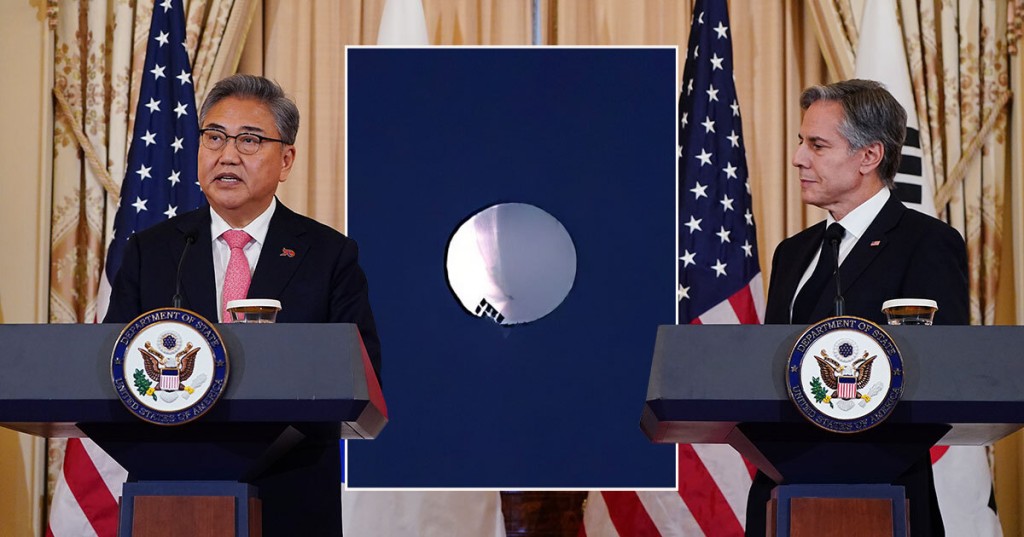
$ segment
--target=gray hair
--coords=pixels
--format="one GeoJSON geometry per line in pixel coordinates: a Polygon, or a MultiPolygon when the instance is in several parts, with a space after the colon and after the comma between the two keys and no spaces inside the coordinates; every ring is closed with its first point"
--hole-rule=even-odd
{"type": "Polygon", "coordinates": [[[899,168],[902,148],[906,134],[907,115],[904,109],[882,84],[869,80],[852,79],[831,84],[808,87],[801,95],[800,102],[802,109],[806,110],[815,102],[821,100],[837,102],[842,105],[844,116],[838,127],[840,133],[846,140],[852,152],[879,141],[883,145],[884,153],[878,169],[883,183],[890,189],[895,187],[894,178],[899,168]]]}
{"type": "Polygon", "coordinates": [[[255,99],[267,105],[275,119],[275,123],[282,140],[292,146],[295,142],[299,126],[299,111],[294,102],[286,96],[282,88],[275,82],[263,77],[244,74],[236,74],[218,81],[207,95],[200,112],[200,125],[202,125],[210,109],[220,101],[228,97],[247,98],[255,99]]]}

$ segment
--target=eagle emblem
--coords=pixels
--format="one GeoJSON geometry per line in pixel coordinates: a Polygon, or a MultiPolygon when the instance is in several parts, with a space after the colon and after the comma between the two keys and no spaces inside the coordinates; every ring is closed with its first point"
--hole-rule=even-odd
{"type": "Polygon", "coordinates": [[[159,425],[178,425],[190,422],[202,416],[213,407],[225,390],[229,371],[228,355],[224,343],[216,329],[209,321],[194,312],[179,308],[160,308],[144,313],[122,329],[111,355],[111,378],[114,390],[129,412],[144,421],[159,425]]]}
{"type": "Polygon", "coordinates": [[[886,332],[878,325],[868,320],[850,316],[838,316],[824,319],[806,329],[794,344],[786,372],[787,386],[790,398],[804,418],[821,428],[832,432],[847,434],[860,432],[871,428],[885,420],[898,402],[903,390],[903,364],[898,348],[886,332]]]}
{"type": "Polygon", "coordinates": [[[878,355],[868,357],[869,353],[865,351],[862,357],[854,361],[849,365],[843,364],[829,356],[825,349],[821,349],[820,356],[814,356],[818,363],[821,373],[821,380],[827,388],[833,390],[831,394],[824,396],[822,402],[828,403],[833,399],[851,400],[856,399],[862,399],[866,402],[870,402],[871,396],[859,391],[869,384],[871,376],[871,366],[878,355]]]}
{"type": "Polygon", "coordinates": [[[194,371],[196,358],[202,348],[189,342],[182,348],[182,338],[174,332],[168,332],[160,335],[155,347],[151,341],[145,341],[144,346],[137,348],[143,360],[144,370],[136,369],[135,374],[135,384],[139,392],[156,400],[158,393],[167,403],[177,399],[178,395],[187,398],[200,386],[205,383],[205,375],[199,375],[190,386],[184,382],[191,379],[194,371]]]}

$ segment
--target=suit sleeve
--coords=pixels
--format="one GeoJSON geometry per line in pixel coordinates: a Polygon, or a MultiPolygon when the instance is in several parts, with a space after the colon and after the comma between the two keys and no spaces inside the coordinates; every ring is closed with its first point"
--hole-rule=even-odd
{"type": "Polygon", "coordinates": [[[348,239],[343,247],[333,272],[330,309],[330,322],[351,322],[357,324],[366,350],[377,377],[381,378],[381,359],[380,344],[369,300],[368,285],[366,277],[358,262],[358,248],[356,242],[348,239]]]}
{"type": "Polygon", "coordinates": [[[130,238],[123,254],[122,262],[112,284],[109,306],[102,322],[107,323],[126,323],[132,320],[141,313],[141,298],[139,285],[141,258],[137,235],[130,236],[130,238]]]}
{"type": "Polygon", "coordinates": [[[938,307],[934,320],[935,324],[954,325],[966,325],[970,323],[969,302],[969,290],[966,247],[963,239],[957,231],[944,225],[934,232],[924,236],[911,254],[909,267],[904,276],[903,288],[905,296],[909,298],[929,298],[937,301],[938,307]]]}

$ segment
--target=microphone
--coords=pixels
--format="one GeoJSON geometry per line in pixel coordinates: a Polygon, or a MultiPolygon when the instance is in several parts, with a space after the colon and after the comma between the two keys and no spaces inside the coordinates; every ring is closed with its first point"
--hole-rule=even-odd
{"type": "Polygon", "coordinates": [[[172,299],[172,306],[175,308],[181,308],[182,306],[181,285],[182,281],[182,270],[185,259],[190,246],[196,242],[196,233],[194,230],[190,230],[185,233],[185,245],[178,264],[176,279],[175,293],[172,299]]]}
{"type": "Polygon", "coordinates": [[[834,258],[836,293],[834,303],[834,316],[841,316],[845,314],[845,300],[841,293],[841,285],[839,265],[839,244],[845,234],[845,230],[839,223],[834,223],[827,228],[825,235],[825,239],[832,245],[833,260],[834,258]]]}

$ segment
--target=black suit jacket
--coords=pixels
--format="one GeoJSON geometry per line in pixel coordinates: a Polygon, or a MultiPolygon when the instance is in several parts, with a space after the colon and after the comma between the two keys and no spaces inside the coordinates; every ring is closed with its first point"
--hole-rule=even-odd
{"type": "MultiPolygon", "coordinates": [[[[964,241],[957,231],[939,220],[907,208],[893,194],[839,267],[846,314],[865,318],[884,325],[886,320],[881,308],[884,301],[896,298],[926,298],[938,301],[935,324],[969,324],[967,259],[964,241]]],[[[766,324],[790,324],[790,307],[800,279],[821,245],[826,227],[822,222],[783,241],[774,252],[765,319],[766,324]]],[[[934,489],[930,460],[927,453],[894,483],[904,487],[910,504],[909,515],[912,534],[934,536],[945,535],[934,489]]],[[[765,536],[765,506],[775,485],[766,475],[758,471],[748,496],[746,536],[765,536]]],[[[812,323],[831,316],[834,308],[835,280],[829,282],[813,309],[812,323]]]]}
{"type": "MultiPolygon", "coordinates": [[[[355,242],[331,228],[292,211],[278,201],[248,292],[248,297],[276,299],[283,303],[277,322],[313,323],[348,322],[357,324],[369,357],[379,378],[381,365],[379,340],[368,299],[367,280],[357,261],[358,250],[355,242]]],[[[127,323],[142,313],[155,308],[170,306],[175,292],[177,266],[189,234],[195,234],[196,242],[189,248],[182,270],[182,305],[213,322],[219,320],[212,250],[210,207],[205,206],[142,231],[129,239],[121,266],[113,283],[110,305],[103,322],[127,323]]]]}
{"type": "MultiPolygon", "coordinates": [[[[938,305],[934,324],[969,324],[969,302],[967,258],[964,240],[957,231],[937,219],[907,208],[893,194],[839,267],[846,314],[865,318],[883,325],[887,322],[881,308],[884,301],[896,298],[924,298],[936,300],[938,305]]],[[[819,249],[824,236],[825,222],[821,222],[781,242],[774,253],[765,318],[766,324],[790,324],[790,308],[799,280],[819,249]]],[[[830,280],[813,310],[812,319],[819,320],[832,315],[835,292],[835,282],[830,280]]]]}
{"type": "MultiPolygon", "coordinates": [[[[357,262],[357,244],[335,230],[292,211],[278,202],[248,290],[248,297],[276,299],[283,303],[277,321],[311,323],[348,322],[357,324],[369,357],[379,379],[381,365],[380,346],[372,313],[369,305],[366,277],[357,262]]],[[[219,320],[212,247],[210,207],[205,206],[137,233],[129,239],[121,266],[113,283],[110,306],[103,322],[126,323],[150,309],[170,306],[175,293],[177,266],[189,234],[195,234],[196,240],[187,253],[182,270],[182,306],[212,321],[219,320]]],[[[342,535],[341,517],[319,517],[314,527],[309,527],[309,513],[339,513],[341,465],[335,426],[325,429],[314,424],[293,424],[306,438],[277,460],[254,481],[263,500],[262,519],[263,535],[270,537],[290,535],[342,535]]]]}

